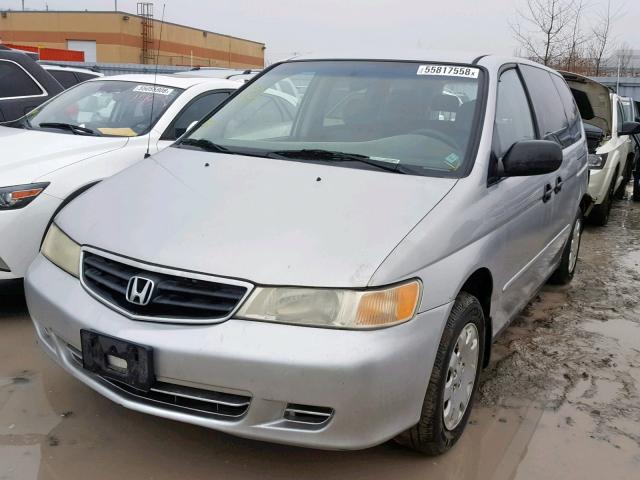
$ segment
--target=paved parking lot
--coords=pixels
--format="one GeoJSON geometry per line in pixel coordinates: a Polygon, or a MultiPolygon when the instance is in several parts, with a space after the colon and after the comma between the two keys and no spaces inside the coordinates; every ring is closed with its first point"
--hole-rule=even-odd
{"type": "Polygon", "coordinates": [[[548,287],[499,339],[490,369],[485,370],[470,425],[459,444],[446,456],[427,459],[390,443],[360,452],[324,452],[256,442],[125,410],[96,394],[50,362],[35,343],[34,333],[21,295],[0,298],[0,479],[140,478],[145,479],[183,478],[266,479],[270,478],[349,479],[372,478],[435,479],[611,479],[636,478],[640,467],[640,254],[640,207],[625,200],[615,205],[610,225],[605,229],[587,228],[574,284],[566,288],[548,287]]]}

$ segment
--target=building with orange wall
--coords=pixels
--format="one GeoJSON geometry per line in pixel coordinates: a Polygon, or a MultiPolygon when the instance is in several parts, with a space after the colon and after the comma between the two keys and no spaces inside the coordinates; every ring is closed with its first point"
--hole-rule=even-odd
{"type": "Polygon", "coordinates": [[[86,62],[115,63],[155,63],[157,53],[160,65],[203,66],[238,68],[263,68],[265,44],[261,43],[167,22],[162,25],[162,39],[158,53],[158,41],[162,23],[148,15],[139,15],[114,11],[105,12],[75,11],[1,11],[0,16],[0,42],[47,48],[55,48],[84,51],[86,62]]]}

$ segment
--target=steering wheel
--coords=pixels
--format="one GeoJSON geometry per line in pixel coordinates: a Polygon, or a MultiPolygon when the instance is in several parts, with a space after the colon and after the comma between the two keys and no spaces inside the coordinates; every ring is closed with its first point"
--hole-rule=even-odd
{"type": "Polygon", "coordinates": [[[433,129],[426,128],[420,129],[410,132],[409,134],[415,134],[430,137],[440,141],[448,145],[457,150],[460,148],[458,143],[456,140],[442,132],[433,129]]]}

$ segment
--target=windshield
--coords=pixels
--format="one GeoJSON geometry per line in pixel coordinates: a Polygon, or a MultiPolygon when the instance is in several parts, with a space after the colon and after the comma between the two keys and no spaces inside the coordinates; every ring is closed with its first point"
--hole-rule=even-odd
{"type": "Polygon", "coordinates": [[[478,68],[465,65],[436,65],[423,63],[366,61],[303,61],[284,63],[269,71],[252,83],[183,140],[183,145],[204,148],[209,142],[209,150],[305,161],[340,162],[342,166],[369,168],[374,164],[402,173],[435,176],[458,176],[469,159],[482,71],[478,68]]]}
{"type": "Polygon", "coordinates": [[[624,121],[635,121],[633,113],[633,107],[630,100],[623,99],[621,101],[624,113],[624,121]]]}
{"type": "Polygon", "coordinates": [[[83,83],[61,94],[33,111],[25,117],[27,127],[35,129],[57,129],[65,133],[78,133],[112,136],[137,136],[146,134],[161,115],[181,93],[182,89],[127,81],[103,80],[83,83]],[[65,125],[78,126],[81,130],[60,128],[65,125]],[[150,117],[153,102],[153,118],[150,117]]]}

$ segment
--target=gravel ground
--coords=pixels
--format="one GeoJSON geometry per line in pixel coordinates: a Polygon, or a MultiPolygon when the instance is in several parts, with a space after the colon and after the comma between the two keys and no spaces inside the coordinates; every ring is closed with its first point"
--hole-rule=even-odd
{"type": "Polygon", "coordinates": [[[17,479],[132,478],[151,479],[180,478],[263,479],[272,478],[347,479],[381,478],[496,479],[637,479],[640,466],[640,310],[638,290],[640,286],[640,206],[626,200],[616,203],[608,228],[586,228],[576,277],[569,287],[546,287],[513,324],[498,338],[490,367],[485,370],[469,427],[458,445],[445,456],[427,459],[390,443],[361,452],[325,452],[260,443],[132,412],[112,403],[80,384],[51,362],[39,350],[21,295],[0,296],[0,480],[17,479]]]}

